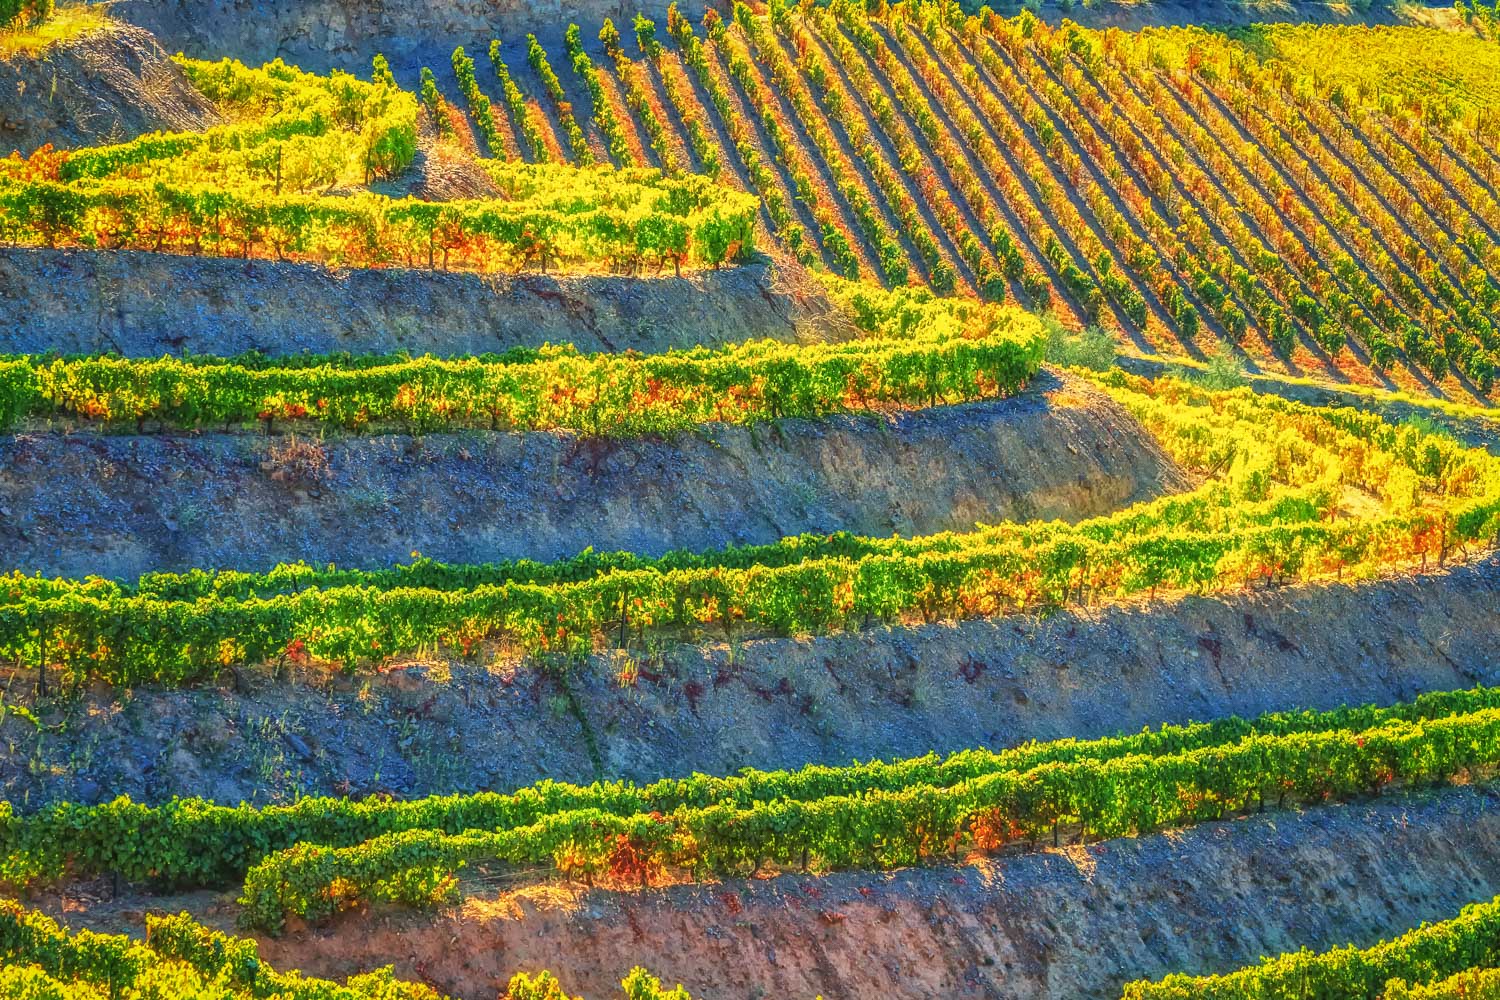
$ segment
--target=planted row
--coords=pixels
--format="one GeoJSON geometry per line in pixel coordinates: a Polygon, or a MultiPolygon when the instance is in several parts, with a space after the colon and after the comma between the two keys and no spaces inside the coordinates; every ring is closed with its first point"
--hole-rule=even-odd
{"type": "Polygon", "coordinates": [[[620,269],[645,263],[714,266],[746,259],[754,247],[755,204],[728,191],[718,206],[681,213],[643,205],[563,211],[495,201],[424,202],[365,193],[341,198],[296,195],[232,194],[213,184],[167,185],[118,180],[70,185],[45,180],[0,182],[0,241],[25,245],[143,250],[241,258],[261,255],[355,267],[397,266],[498,271],[604,264],[620,269]]]}
{"type": "Polygon", "coordinates": [[[55,0],[0,0],[0,29],[16,27],[26,27],[38,24],[50,18],[55,10],[55,0]]]}
{"type": "Polygon", "coordinates": [[[570,429],[594,436],[616,437],[677,431],[708,422],[748,423],[896,406],[929,405],[1012,395],[1038,370],[1042,346],[1036,322],[1020,314],[997,315],[969,336],[934,335],[903,340],[866,340],[806,347],[767,342],[653,355],[619,354],[580,355],[570,349],[547,351],[535,362],[504,364],[427,358],[382,366],[347,368],[335,363],[300,368],[259,368],[176,359],[22,359],[0,363],[0,430],[37,418],[62,417],[141,429],[145,423],[181,428],[233,426],[256,422],[307,422],[353,430],[393,424],[417,433],[463,427],[520,430],[570,429]]]}
{"type": "MultiPolygon", "coordinates": [[[[125,935],[103,934],[87,930],[71,932],[52,918],[0,899],[0,998],[7,1000],[120,1000],[124,998],[160,998],[164,1000],[446,1000],[440,993],[423,984],[396,979],[390,966],[350,977],[343,983],[275,970],[261,959],[255,941],[228,936],[199,924],[187,914],[145,916],[144,943],[125,935]]],[[[501,1000],[569,1000],[555,976],[547,972],[514,976],[501,1000]]],[[[691,1000],[684,988],[668,989],[638,966],[621,983],[626,1000],[691,1000]]]]}
{"type": "Polygon", "coordinates": [[[222,887],[239,878],[267,855],[303,843],[346,848],[387,833],[421,829],[451,834],[474,829],[497,831],[530,826],[553,814],[591,810],[620,817],[724,805],[741,811],[765,803],[897,792],[914,785],[947,790],[995,773],[1028,771],[1049,764],[1170,756],[1201,749],[1228,746],[1254,737],[1363,731],[1402,722],[1413,724],[1500,708],[1500,691],[1479,688],[1468,691],[1431,693],[1397,706],[1272,713],[1248,720],[1233,717],[1099,739],[1031,742],[1003,751],[978,750],[840,767],[811,766],[793,771],[743,771],[731,776],[696,775],[638,786],[623,781],[582,786],[546,781],[510,794],[488,793],[432,797],[418,800],[307,798],[286,806],[227,806],[196,799],[176,800],[154,808],[124,799],[94,806],[55,804],[27,817],[14,814],[8,805],[0,805],[0,880],[19,886],[74,876],[117,875],[127,880],[175,887],[222,887]]]}
{"type": "Polygon", "coordinates": [[[1223,975],[1196,977],[1175,974],[1157,982],[1138,981],[1125,986],[1124,1000],[1280,1000],[1287,997],[1318,997],[1330,1000],[1438,1000],[1449,997],[1479,1000],[1490,997],[1498,981],[1493,968],[1500,965],[1500,900],[1471,905],[1450,921],[1423,925],[1403,935],[1364,949],[1348,946],[1321,953],[1302,951],[1263,960],[1259,964],[1223,975]]]}
{"type": "Polygon", "coordinates": [[[260,960],[254,941],[231,938],[203,927],[184,914],[176,916],[147,916],[145,944],[127,935],[103,934],[87,930],[72,933],[51,918],[9,900],[0,900],[0,994],[31,998],[64,996],[81,1000],[127,997],[189,998],[203,1000],[444,1000],[428,986],[395,979],[390,967],[350,978],[345,984],[276,971],[260,960]]]}
{"type": "Polygon", "coordinates": [[[268,857],[248,871],[241,901],[247,920],[275,933],[289,915],[320,921],[348,907],[379,901],[424,906],[456,898],[459,871],[470,866],[550,866],[567,875],[639,880],[643,886],[667,871],[747,876],[767,865],[795,869],[889,868],[998,848],[1012,842],[1057,840],[1060,829],[1078,827],[1080,839],[1118,837],[1213,819],[1290,801],[1319,803],[1377,792],[1390,783],[1440,783],[1500,764],[1500,709],[1412,724],[1392,723],[1372,730],[1254,736],[1233,744],[1164,755],[1048,763],[1026,771],[999,771],[943,788],[923,784],[808,800],[775,800],[741,808],[726,804],[623,816],[590,809],[553,813],[528,826],[497,830],[475,828],[456,834],[424,829],[388,834],[358,846],[339,848],[302,844],[268,857]]]}
{"type": "Polygon", "coordinates": [[[460,45],[452,54],[452,65],[471,114],[485,140],[491,156],[503,160],[507,158],[504,137],[496,121],[491,101],[480,89],[476,74],[474,60],[466,54],[460,45]]]}

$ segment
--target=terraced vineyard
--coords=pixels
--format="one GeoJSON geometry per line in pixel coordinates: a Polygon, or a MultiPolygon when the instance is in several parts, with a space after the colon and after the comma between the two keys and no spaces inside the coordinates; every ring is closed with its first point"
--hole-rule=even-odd
{"type": "Polygon", "coordinates": [[[1102,32],[1021,18],[969,17],[955,6],[896,4],[875,15],[856,3],[811,7],[777,3],[760,15],[738,4],[729,19],[711,12],[701,25],[672,11],[662,23],[587,25],[569,34],[566,56],[582,72],[555,74],[533,101],[505,66],[510,46],[495,44],[489,67],[465,68],[464,88],[480,97],[506,89],[514,121],[490,115],[502,155],[550,147],[569,160],[705,172],[760,196],[769,228],[802,262],[889,285],[915,282],[1100,324],[1140,351],[1212,354],[1223,340],[1259,368],[1470,399],[1488,397],[1495,377],[1500,279],[1493,80],[1500,77],[1500,55],[1485,41],[1406,28],[1279,28],[1229,37],[1192,28],[1102,32]],[[515,138],[545,129],[557,133],[548,146],[515,138]],[[576,109],[567,121],[546,113],[560,104],[576,109]]]}
{"type": "Polygon", "coordinates": [[[1417,25],[1106,30],[915,3],[664,9],[616,22],[589,6],[549,29],[536,10],[483,9],[492,38],[472,37],[472,4],[370,11],[335,0],[247,10],[204,0],[174,37],[174,5],[144,0],[135,12],[0,1],[0,125],[17,139],[0,178],[0,1000],[499,1000],[934,997],[1402,1000],[1492,997],[1500,987],[1500,427],[1490,407],[1500,313],[1495,28],[1483,9],[1391,13],[1417,25]],[[247,56],[313,53],[323,73],[247,56]]]}

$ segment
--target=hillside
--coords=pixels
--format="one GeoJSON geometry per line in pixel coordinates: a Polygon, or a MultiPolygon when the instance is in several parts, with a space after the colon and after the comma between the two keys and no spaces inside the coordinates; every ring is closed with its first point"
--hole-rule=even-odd
{"type": "Polygon", "coordinates": [[[1485,1000],[1500,990],[1500,425],[1492,398],[1500,282],[1500,10],[1354,4],[1040,3],[975,14],[943,2],[564,7],[479,0],[400,6],[321,0],[56,6],[49,0],[1,0],[1,107],[0,249],[0,1000],[709,1000],[894,997],[1077,1000],[1485,1000]]]}
{"type": "Polygon", "coordinates": [[[523,40],[509,37],[496,52],[524,104],[505,100],[487,37],[457,30],[452,39],[475,57],[478,87],[496,109],[498,154],[535,158],[525,133],[538,130],[548,157],[712,170],[762,197],[769,225],[806,261],[879,282],[918,281],[1045,309],[1115,330],[1123,345],[1148,353],[1214,353],[1214,339],[1230,341],[1252,368],[1478,399],[1491,391],[1497,345],[1496,136],[1492,127],[1471,128],[1500,72],[1493,43],[1444,37],[1438,47],[1417,28],[1271,28],[1227,37],[1190,29],[1100,32],[1028,19],[979,21],[948,9],[895,7],[880,17],[837,3],[830,8],[694,21],[673,14],[650,25],[619,23],[620,42],[600,43],[599,21],[580,20],[580,40],[602,90],[572,71],[572,43],[542,46],[562,90],[551,99],[523,40]],[[558,100],[573,108],[588,152],[571,147],[558,100]],[[1372,86],[1362,65],[1404,64],[1372,86]],[[1427,81],[1457,66],[1459,81],[1434,91],[1427,81]],[[1330,57],[1299,63],[1281,51],[1320,52],[1330,57]]]}
{"type": "Polygon", "coordinates": [[[153,36],[137,28],[83,13],[69,14],[63,39],[37,51],[24,49],[11,58],[0,60],[0,151],[29,155],[45,145],[68,148],[121,141],[149,131],[203,129],[219,120],[214,107],[189,84],[153,36]]]}

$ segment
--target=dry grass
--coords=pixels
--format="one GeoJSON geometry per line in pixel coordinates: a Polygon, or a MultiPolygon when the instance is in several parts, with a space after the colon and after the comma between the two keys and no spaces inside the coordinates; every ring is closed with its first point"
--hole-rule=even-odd
{"type": "Polygon", "coordinates": [[[331,473],[327,453],[321,443],[313,440],[299,439],[295,434],[278,443],[273,443],[267,450],[260,467],[274,481],[296,486],[310,487],[324,485],[331,473]]]}
{"type": "Polygon", "coordinates": [[[0,31],[0,60],[13,58],[21,55],[36,56],[53,46],[104,28],[110,22],[100,6],[60,6],[53,17],[41,24],[13,31],[0,31]]]}

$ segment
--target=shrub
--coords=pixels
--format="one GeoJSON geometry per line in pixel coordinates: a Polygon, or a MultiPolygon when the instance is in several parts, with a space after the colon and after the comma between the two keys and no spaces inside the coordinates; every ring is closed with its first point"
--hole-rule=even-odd
{"type": "Polygon", "coordinates": [[[1069,331],[1054,315],[1043,316],[1043,324],[1047,337],[1044,357],[1048,363],[1066,367],[1081,367],[1104,372],[1114,367],[1116,359],[1116,346],[1113,338],[1098,326],[1091,326],[1080,332],[1069,331]]]}
{"type": "Polygon", "coordinates": [[[1225,349],[1211,356],[1207,366],[1198,379],[1200,384],[1213,391],[1226,391],[1250,385],[1249,380],[1241,364],[1231,351],[1225,349]]]}

